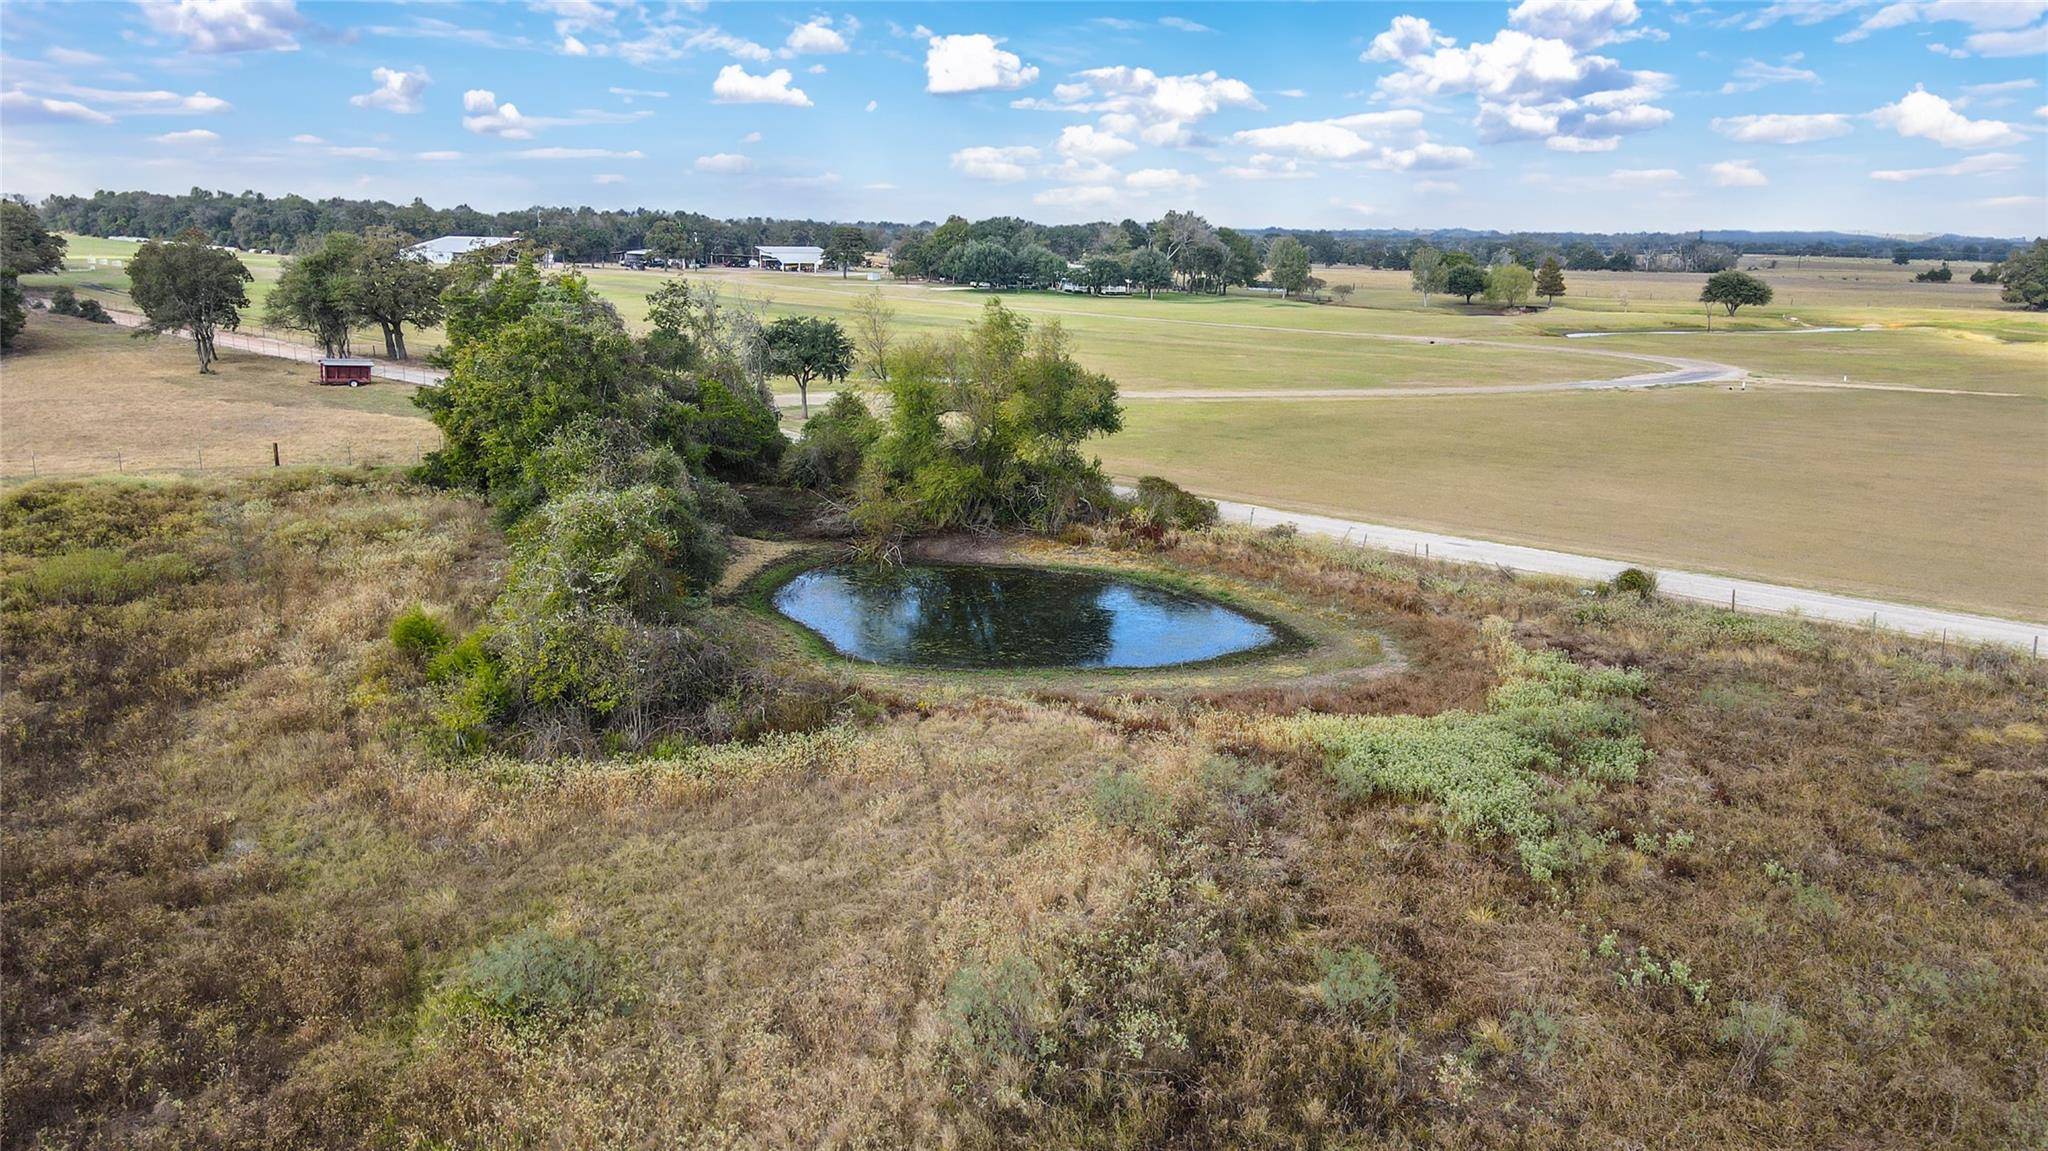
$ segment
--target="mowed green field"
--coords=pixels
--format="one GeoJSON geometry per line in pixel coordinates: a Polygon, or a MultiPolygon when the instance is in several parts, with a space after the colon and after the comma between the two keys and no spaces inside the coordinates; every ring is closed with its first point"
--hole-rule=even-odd
{"type": "MultiPolygon", "coordinates": [[[[1347,304],[1322,306],[1261,296],[1108,298],[1009,292],[1004,302],[1035,319],[1060,321],[1082,361],[1113,376],[1130,396],[1127,431],[1100,446],[1105,461],[1124,475],[1158,473],[1221,497],[2006,615],[2048,616],[2048,319],[1999,302],[1996,287],[1964,283],[1918,284],[1887,260],[1779,260],[1759,271],[1779,292],[1772,305],[1716,318],[1710,335],[1696,298],[1703,275],[1568,272],[1569,293],[1555,306],[1506,315],[1437,298],[1425,309],[1401,272],[1319,268],[1326,279],[1360,285],[1347,304]],[[1549,383],[1634,374],[1651,366],[1602,352],[1717,360],[1750,370],[1760,382],[1747,392],[1707,386],[1649,393],[1371,397],[1376,387],[1549,383]],[[1233,400],[1202,404],[1142,395],[1329,387],[1358,389],[1360,400],[1233,400]],[[1782,381],[1842,382],[2022,395],[2016,398],[1785,387],[1782,381]],[[1804,325],[1876,326],[1882,330],[1835,333],[1800,331],[1804,325]],[[1566,341],[1567,330],[1637,333],[1566,341]]],[[[815,314],[850,320],[860,295],[878,287],[895,310],[898,338],[958,329],[980,312],[989,293],[825,276],[726,271],[689,274],[729,298],[751,297],[767,315],[815,314]]],[[[596,268],[584,272],[636,328],[663,273],[596,268]]],[[[125,283],[118,269],[73,267],[61,279],[117,298],[125,283]]],[[[72,259],[123,258],[134,246],[73,237],[72,259]]],[[[278,273],[280,258],[246,254],[258,302],[278,273]]],[[[410,342],[420,351],[437,343],[428,332],[410,342]]]]}
{"type": "Polygon", "coordinates": [[[2048,620],[2048,403],[2038,401],[1772,387],[1743,391],[1706,387],[1642,391],[1326,402],[1128,403],[1125,431],[1101,445],[1105,465],[1124,476],[1161,473],[1205,493],[1291,509],[1997,614],[2048,620]]]}

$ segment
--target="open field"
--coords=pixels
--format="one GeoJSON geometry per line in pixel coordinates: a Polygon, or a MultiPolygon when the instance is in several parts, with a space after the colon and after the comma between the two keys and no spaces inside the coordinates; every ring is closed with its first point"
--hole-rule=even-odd
{"type": "MultiPolygon", "coordinates": [[[[1162,686],[1141,696],[934,682],[912,694],[848,683],[834,662],[753,652],[780,687],[817,693],[748,738],[633,757],[538,759],[437,752],[426,739],[437,688],[387,637],[393,618],[421,603],[458,631],[485,619],[506,555],[482,503],[354,471],[267,474],[230,483],[41,483],[0,495],[1,731],[5,1144],[94,1148],[773,1146],[1009,1148],[1650,1147],[1721,1151],[1828,1146],[2030,1147],[2048,1127],[2039,1022],[2048,1011],[2048,834],[2039,800],[2048,685],[2037,662],[1702,609],[1581,596],[1579,588],[1224,529],[1138,555],[1081,540],[1061,551],[1244,587],[1391,646],[1400,662],[1371,678],[1162,686]],[[1470,791],[1383,788],[1303,732],[1376,730],[1399,730],[1446,762],[1489,756],[1470,791]],[[1498,765],[1495,689],[1512,690],[1520,724],[1567,733],[1593,715],[1627,768],[1498,765]],[[1517,853],[1528,834],[1574,844],[1567,871],[1538,879],[1517,853]],[[1597,701],[1555,695],[1587,681],[1612,685],[1597,701]]],[[[700,610],[727,625],[769,627],[727,601],[700,610]]]]}
{"type": "Polygon", "coordinates": [[[0,362],[0,478],[17,479],[35,474],[161,471],[271,466],[273,441],[287,463],[410,462],[438,444],[438,432],[410,403],[412,386],[382,381],[363,388],[321,387],[305,364],[225,350],[213,376],[198,375],[187,342],[137,337],[127,330],[34,312],[17,351],[0,362]]]}
{"type": "MultiPolygon", "coordinates": [[[[1694,357],[1737,365],[1761,377],[2026,394],[2028,400],[1809,391],[1727,394],[1703,389],[1652,397],[1468,397],[1451,401],[1382,398],[1354,405],[1298,400],[1189,406],[1133,401],[1127,431],[1102,449],[1121,472],[1158,472],[1202,490],[1251,501],[1979,611],[2041,615],[2048,604],[2041,560],[2048,548],[2048,317],[1997,303],[1995,287],[1909,283],[1909,270],[1878,261],[1783,260],[1763,273],[1782,293],[1770,308],[1742,310],[1735,333],[1719,318],[1713,334],[1566,341],[1549,332],[1703,326],[1691,299],[1704,277],[1638,273],[1569,273],[1573,291],[1554,309],[1503,316],[1453,303],[1422,308],[1404,273],[1325,269],[1364,284],[1349,306],[1319,306],[1254,296],[1103,299],[1036,293],[1004,294],[1013,309],[1067,326],[1079,360],[1108,373],[1128,392],[1544,383],[1632,374],[1653,366],[1600,352],[1694,357]],[[1885,325],[1884,330],[1829,334],[1793,331],[1798,321],[1885,325]]],[[[741,271],[692,273],[724,294],[765,299],[768,314],[812,313],[848,319],[855,298],[878,285],[896,310],[899,337],[948,330],[970,321],[990,295],[924,285],[741,271]]],[[[371,429],[331,422],[279,432],[325,438],[328,458],[371,449],[406,453],[424,424],[400,422],[371,429]]],[[[314,388],[263,391],[258,409],[269,416],[302,403],[362,404],[404,422],[412,417],[396,386],[380,384],[363,397],[326,399],[314,388]]],[[[660,273],[602,268],[585,272],[635,327],[660,273]]],[[[80,419],[64,452],[104,458],[123,423],[148,424],[142,410],[116,419],[80,419]]],[[[213,388],[186,373],[177,349],[162,368],[171,397],[213,388]]],[[[73,257],[117,256],[132,246],[75,238],[73,257]]],[[[188,450],[182,434],[154,433],[168,459],[188,450]]],[[[24,471],[17,435],[8,435],[5,471],[24,471]]],[[[277,258],[249,256],[261,291],[277,258]]],[[[143,376],[140,353],[122,361],[129,377],[143,376]]]]}
{"type": "Polygon", "coordinates": [[[1744,392],[1697,387],[1646,392],[1322,402],[1129,403],[1125,431],[1100,446],[1105,465],[1124,475],[1162,474],[1199,491],[1275,506],[1999,614],[2048,617],[2048,404],[2040,401],[1766,387],[1744,392]]]}

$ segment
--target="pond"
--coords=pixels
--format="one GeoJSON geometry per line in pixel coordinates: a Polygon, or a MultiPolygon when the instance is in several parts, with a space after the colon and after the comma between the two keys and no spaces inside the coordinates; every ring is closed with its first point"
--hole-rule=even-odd
{"type": "Polygon", "coordinates": [[[818,635],[838,654],[867,662],[945,669],[1152,668],[1195,663],[1269,647],[1283,639],[1279,628],[1212,601],[1103,574],[1011,566],[949,565],[893,567],[849,565],[808,570],[774,593],[774,608],[818,635]]]}

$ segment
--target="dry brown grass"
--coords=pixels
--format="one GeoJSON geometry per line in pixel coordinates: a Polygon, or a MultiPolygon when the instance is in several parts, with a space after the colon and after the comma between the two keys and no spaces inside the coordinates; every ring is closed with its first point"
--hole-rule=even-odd
{"type": "Polygon", "coordinates": [[[275,442],[286,466],[409,463],[438,444],[438,432],[409,403],[414,386],[383,381],[358,389],[318,386],[311,366],[231,350],[224,353],[213,375],[199,375],[187,344],[167,338],[137,338],[128,330],[35,312],[17,350],[0,361],[0,478],[19,479],[39,475],[193,472],[269,467],[275,442]]]}
{"type": "Polygon", "coordinates": [[[1232,531],[1185,537],[1155,560],[1391,635],[1408,660],[1402,673],[1368,681],[1199,684],[1116,696],[1013,692],[874,698],[865,720],[640,761],[434,760],[412,735],[417,688],[383,636],[392,616],[418,601],[461,627],[493,593],[500,548],[480,506],[362,477],[296,476],[230,485],[32,485],[0,508],[5,665],[4,828],[5,1144],[69,1146],[1589,1147],[2028,1146],[2048,1129],[2041,1019],[2048,1018],[2048,821],[2042,753],[2048,674],[1996,652],[1940,652],[1796,622],[1581,597],[1575,588],[1232,531]],[[1656,756],[1640,782],[1569,799],[1613,840],[1597,867],[1555,887],[1530,882],[1500,845],[1449,832],[1432,806],[1346,799],[1314,757],[1261,735],[1297,707],[1381,714],[1478,706],[1492,683],[1478,635],[1486,616],[1513,620],[1519,641],[1648,673],[1640,721],[1656,756]],[[590,942],[607,958],[604,1007],[547,1029],[511,1031],[450,995],[477,950],[529,927],[590,942]],[[1749,1077],[1715,1031],[1733,1002],[1778,1000],[1808,1029],[1787,1065],[1749,1077]],[[1377,954],[1401,993],[1392,1018],[1344,1016],[1322,1000],[1318,956],[1352,947],[1377,954]],[[29,578],[47,556],[81,549],[191,562],[156,585],[29,578]],[[1705,1007],[1668,987],[1622,988],[1598,942],[1611,931],[1621,947],[1684,958],[1712,986],[1705,1007]],[[978,1001],[966,976],[1012,963],[1036,973],[1025,997],[978,1001]],[[1033,1041],[1018,1053],[978,1045],[970,1021],[1013,1020],[1033,1041]]]}

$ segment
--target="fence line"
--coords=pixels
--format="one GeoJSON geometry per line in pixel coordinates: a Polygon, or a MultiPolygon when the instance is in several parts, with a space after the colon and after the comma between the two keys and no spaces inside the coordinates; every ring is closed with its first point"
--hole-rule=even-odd
{"type": "Polygon", "coordinates": [[[253,472],[278,468],[378,466],[409,466],[422,462],[425,455],[441,445],[422,439],[407,448],[368,445],[360,450],[353,444],[311,450],[287,449],[282,441],[263,441],[246,448],[195,448],[189,453],[172,453],[156,450],[133,453],[120,448],[69,453],[54,462],[29,451],[27,460],[9,459],[0,468],[0,483],[20,483],[40,478],[99,477],[114,475],[198,475],[253,472]]]}

